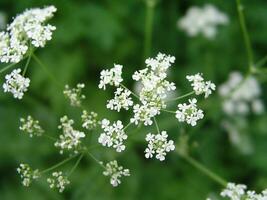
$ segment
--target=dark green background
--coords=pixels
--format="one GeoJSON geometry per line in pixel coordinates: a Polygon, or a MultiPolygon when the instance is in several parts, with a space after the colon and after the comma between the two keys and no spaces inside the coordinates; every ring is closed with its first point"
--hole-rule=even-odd
{"type": "MultiPolygon", "coordinates": [[[[50,141],[44,138],[29,138],[18,131],[19,119],[29,114],[40,120],[41,124],[48,133],[56,137],[59,133],[57,129],[59,118],[65,114],[77,120],[76,125],[80,125],[79,121],[80,109],[71,108],[59,89],[36,62],[32,61],[27,74],[31,79],[31,86],[22,101],[13,99],[11,95],[0,90],[0,200],[49,200],[60,199],[83,200],[87,199],[156,200],[202,200],[212,193],[219,193],[221,187],[189,165],[175,153],[168,154],[166,162],[155,160],[145,160],[143,152],[145,148],[144,136],[149,131],[155,131],[155,127],[136,129],[133,125],[127,130],[134,135],[129,139],[126,151],[118,155],[112,150],[100,148],[92,152],[103,161],[115,159],[131,170],[131,176],[124,179],[120,187],[113,189],[108,179],[102,175],[102,169],[88,157],[84,158],[79,167],[70,178],[71,184],[63,194],[50,190],[44,181],[36,182],[29,188],[23,188],[15,169],[20,162],[26,162],[35,168],[44,169],[64,159],[50,141]]],[[[86,84],[85,93],[87,97],[85,104],[88,109],[98,112],[101,118],[106,117],[110,119],[124,119],[125,125],[130,117],[126,112],[119,114],[105,109],[106,100],[112,97],[112,87],[105,92],[98,89],[99,73],[102,69],[112,67],[113,63],[124,64],[124,83],[132,88],[131,74],[136,70],[144,67],[144,54],[145,2],[140,0],[56,0],[52,1],[14,0],[0,0],[0,9],[7,14],[9,23],[12,17],[28,8],[53,4],[59,9],[51,22],[57,29],[52,39],[45,48],[37,50],[37,55],[48,67],[59,82],[73,86],[82,81],[86,84]]],[[[156,7],[153,26],[152,57],[161,52],[176,56],[176,62],[172,69],[170,76],[182,94],[191,90],[185,78],[187,74],[203,72],[204,76],[219,85],[225,81],[231,71],[238,70],[245,74],[247,67],[247,61],[234,0],[228,0],[190,0],[160,0],[156,7]],[[175,26],[177,21],[191,5],[202,5],[206,3],[212,3],[229,16],[229,25],[219,28],[219,33],[215,40],[207,40],[201,37],[189,38],[175,26]]],[[[199,144],[190,151],[194,157],[229,181],[248,184],[251,189],[261,190],[267,187],[267,117],[264,113],[261,117],[250,115],[247,119],[247,126],[240,134],[245,134],[253,148],[252,154],[245,154],[230,143],[227,133],[220,126],[221,120],[225,117],[220,109],[221,102],[217,93],[210,98],[200,103],[206,114],[206,118],[196,127],[184,126],[191,142],[199,144]]],[[[267,0],[244,0],[245,10],[256,60],[262,58],[267,52],[267,0]]],[[[160,128],[167,130],[172,140],[177,140],[181,126],[174,117],[168,114],[164,114],[158,119],[160,128]]],[[[262,82],[263,98],[266,98],[265,74],[257,76],[262,82]]],[[[97,142],[98,131],[92,133],[92,145],[97,142]]],[[[69,171],[75,160],[62,168],[69,171]]],[[[4,81],[4,74],[1,74],[1,85],[4,81]]],[[[17,65],[23,67],[25,62],[17,65]]]]}

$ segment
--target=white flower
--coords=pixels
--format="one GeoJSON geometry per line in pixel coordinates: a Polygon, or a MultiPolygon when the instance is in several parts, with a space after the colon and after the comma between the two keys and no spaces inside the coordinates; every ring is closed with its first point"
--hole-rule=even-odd
{"type": "Polygon", "coordinates": [[[84,98],[85,100],[85,95],[82,94],[82,90],[85,86],[84,84],[80,83],[78,84],[77,84],[76,88],[69,89],[71,88],[67,85],[65,85],[65,91],[64,89],[63,93],[66,97],[67,98],[69,99],[71,106],[73,106],[77,107],[81,106],[81,103],[84,98]]]}
{"type": "Polygon", "coordinates": [[[18,128],[21,130],[29,134],[30,137],[37,136],[42,136],[42,135],[44,131],[40,125],[39,126],[39,122],[38,120],[34,120],[31,116],[29,116],[25,119],[26,118],[21,118],[20,121],[22,123],[20,127],[18,128]]]}
{"type": "Polygon", "coordinates": [[[161,161],[164,161],[166,156],[167,152],[173,151],[175,149],[174,142],[171,140],[167,141],[168,136],[166,131],[162,131],[161,134],[150,134],[152,133],[147,134],[146,139],[146,140],[148,143],[148,145],[146,149],[145,150],[145,157],[148,158],[153,158],[154,154],[156,154],[155,158],[161,161]]]}
{"type": "Polygon", "coordinates": [[[58,128],[63,130],[63,134],[60,135],[59,139],[55,142],[55,146],[60,148],[60,153],[63,154],[63,151],[66,150],[72,150],[75,152],[73,153],[78,153],[78,147],[81,142],[81,139],[85,137],[85,136],[84,132],[81,132],[73,128],[74,121],[70,119],[70,121],[67,116],[65,116],[60,119],[61,125],[60,124],[58,128]]]}
{"type": "Polygon", "coordinates": [[[232,116],[238,115],[240,116],[244,116],[252,112],[256,114],[260,114],[264,112],[264,105],[260,97],[262,92],[259,84],[257,80],[252,76],[244,78],[240,72],[232,72],[229,77],[227,81],[219,87],[219,93],[223,99],[223,109],[226,114],[232,116]]]}
{"type": "Polygon", "coordinates": [[[193,91],[194,89],[196,95],[205,94],[205,98],[206,98],[212,93],[212,89],[214,91],[216,88],[215,84],[210,81],[204,81],[204,79],[200,73],[198,73],[194,75],[189,75],[185,77],[190,81],[188,82],[192,82],[191,85],[193,87],[193,91]]]}
{"type": "Polygon", "coordinates": [[[209,39],[213,39],[216,36],[217,32],[217,26],[220,25],[224,25],[228,24],[228,19],[227,15],[226,15],[220,11],[215,7],[213,5],[207,4],[202,8],[194,6],[190,8],[187,12],[185,16],[178,21],[178,27],[183,30],[189,35],[187,36],[193,37],[198,35],[201,34],[205,37],[209,39]]]}
{"type": "Polygon", "coordinates": [[[126,110],[128,110],[133,104],[132,98],[130,97],[131,93],[131,91],[124,89],[120,87],[115,91],[115,95],[114,99],[108,100],[107,107],[108,109],[115,110],[119,112],[122,108],[126,110]]]}
{"type": "Polygon", "coordinates": [[[70,184],[70,182],[67,177],[63,175],[61,171],[58,172],[53,172],[51,177],[49,178],[47,178],[47,182],[49,183],[49,187],[52,188],[57,188],[61,194],[65,189],[66,185],[70,184]]]}
{"type": "Polygon", "coordinates": [[[40,174],[38,169],[36,170],[32,170],[28,164],[22,164],[24,163],[20,164],[18,168],[17,167],[17,171],[20,176],[21,177],[23,186],[28,187],[29,187],[32,181],[32,180],[36,179],[40,177],[40,174]]]}
{"type": "Polygon", "coordinates": [[[198,120],[203,118],[204,116],[203,112],[202,110],[197,108],[197,104],[196,106],[197,101],[194,97],[193,99],[189,99],[189,104],[184,103],[182,104],[178,104],[178,109],[176,112],[176,118],[181,122],[185,122],[193,126],[195,126],[196,125],[198,120]]]}
{"type": "Polygon", "coordinates": [[[106,89],[106,85],[109,85],[118,87],[123,80],[121,76],[122,74],[122,70],[123,66],[122,65],[114,64],[114,68],[112,68],[109,70],[102,70],[100,74],[100,82],[98,87],[105,90],[106,89]]]}
{"type": "Polygon", "coordinates": [[[96,128],[98,124],[98,119],[97,121],[98,114],[94,112],[91,112],[90,114],[85,110],[84,109],[81,117],[82,119],[82,127],[85,128],[89,130],[95,129],[96,128]]]}
{"type": "Polygon", "coordinates": [[[56,27],[46,23],[47,20],[53,17],[54,12],[56,12],[56,8],[53,6],[49,6],[42,9],[38,8],[30,9],[15,17],[12,23],[8,25],[7,30],[4,32],[0,33],[0,58],[1,62],[10,63],[8,62],[16,63],[20,61],[24,56],[27,52],[30,46],[39,47],[44,47],[47,41],[52,39],[52,33],[56,28],[56,27]]]}
{"type": "Polygon", "coordinates": [[[130,172],[129,169],[124,169],[121,165],[120,167],[115,159],[114,161],[110,161],[110,162],[106,164],[105,169],[106,169],[103,173],[104,176],[110,176],[110,182],[113,187],[117,187],[120,183],[121,185],[121,181],[120,179],[124,176],[130,176],[130,172]]]}
{"type": "Polygon", "coordinates": [[[103,119],[101,123],[101,128],[102,128],[104,132],[100,134],[99,139],[98,137],[98,142],[104,146],[111,147],[113,147],[117,152],[121,152],[125,150],[124,140],[128,139],[127,138],[127,136],[124,131],[122,122],[119,120],[115,122],[111,125],[109,120],[105,119],[103,119]]]}
{"type": "Polygon", "coordinates": [[[30,79],[28,78],[23,77],[20,73],[21,73],[21,69],[14,69],[11,73],[5,76],[6,81],[3,85],[4,92],[10,92],[13,94],[14,98],[22,99],[23,96],[25,91],[27,91],[30,84],[30,79]]]}

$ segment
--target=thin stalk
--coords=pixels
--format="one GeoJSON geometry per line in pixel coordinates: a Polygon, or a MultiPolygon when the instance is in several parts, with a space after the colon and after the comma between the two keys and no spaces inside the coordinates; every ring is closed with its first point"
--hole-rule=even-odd
{"type": "Polygon", "coordinates": [[[78,154],[74,155],[56,164],[47,169],[40,172],[41,174],[44,173],[48,172],[57,168],[63,165],[71,160],[76,157],[77,157],[78,154]]]}
{"type": "Polygon", "coordinates": [[[176,114],[176,112],[174,111],[164,109],[160,109],[163,111],[169,113],[176,114]]]}
{"type": "Polygon", "coordinates": [[[93,155],[89,152],[88,151],[89,156],[95,161],[103,168],[106,170],[106,168],[101,161],[100,161],[93,155]]]}
{"type": "Polygon", "coordinates": [[[245,17],[243,12],[244,8],[242,4],[241,5],[241,0],[236,0],[237,9],[239,18],[239,20],[242,32],[244,41],[247,54],[248,60],[249,70],[252,71],[254,67],[254,60],[252,48],[251,41],[248,32],[246,24],[245,17]]]}
{"type": "Polygon", "coordinates": [[[154,116],[153,119],[157,130],[158,134],[160,134],[160,130],[156,119],[154,116]]]}
{"type": "Polygon", "coordinates": [[[266,65],[267,59],[267,55],[264,56],[264,57],[255,64],[255,67],[260,68],[258,67],[262,67],[265,63],[266,65]]]}
{"type": "Polygon", "coordinates": [[[120,82],[120,86],[127,90],[129,90],[133,96],[135,96],[138,100],[139,98],[139,96],[129,89],[124,85],[121,83],[120,82]]]}
{"type": "Polygon", "coordinates": [[[83,152],[77,160],[75,164],[71,170],[70,171],[68,175],[69,176],[73,173],[78,166],[84,155],[83,152]]]}
{"type": "Polygon", "coordinates": [[[0,73],[2,73],[12,67],[16,65],[18,63],[12,63],[6,66],[2,69],[1,68],[0,73]]]}
{"type": "Polygon", "coordinates": [[[54,81],[56,85],[60,88],[62,88],[62,86],[57,80],[54,76],[41,61],[33,52],[32,56],[34,60],[39,64],[37,65],[41,65],[39,66],[43,68],[43,69],[51,79],[52,80],[54,81]]]}
{"type": "Polygon", "coordinates": [[[25,76],[27,70],[31,59],[31,52],[30,55],[29,55],[27,60],[26,63],[26,64],[23,71],[22,75],[25,76]]]}
{"type": "Polygon", "coordinates": [[[41,135],[51,140],[56,141],[57,139],[55,137],[45,134],[43,134],[41,135]]]}
{"type": "Polygon", "coordinates": [[[192,95],[196,92],[192,91],[183,95],[172,99],[169,99],[165,102],[169,102],[179,100],[192,95]]]}
{"type": "Polygon", "coordinates": [[[202,164],[200,163],[196,160],[188,155],[184,154],[179,154],[182,158],[190,164],[201,172],[208,177],[222,186],[225,187],[227,186],[227,181],[222,178],[218,175],[213,172],[202,164]]]}
{"type": "Polygon", "coordinates": [[[151,51],[152,35],[153,23],[154,15],[154,11],[156,3],[156,0],[145,0],[146,6],[146,10],[145,27],[145,31],[144,48],[144,57],[146,58],[150,56],[151,51]]]}
{"type": "Polygon", "coordinates": [[[122,129],[125,130],[133,123],[130,122],[122,129]]]}

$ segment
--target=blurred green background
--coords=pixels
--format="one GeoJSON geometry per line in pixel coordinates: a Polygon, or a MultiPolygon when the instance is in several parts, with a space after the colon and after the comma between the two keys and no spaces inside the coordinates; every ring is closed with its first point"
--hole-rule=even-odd
{"type": "MultiPolygon", "coordinates": [[[[78,128],[81,110],[71,107],[55,84],[33,60],[29,68],[28,75],[31,79],[31,86],[22,101],[14,100],[11,95],[0,91],[0,200],[59,200],[63,199],[78,200],[92,199],[97,200],[136,200],[171,200],[175,199],[188,200],[202,200],[213,193],[219,193],[221,187],[188,164],[175,153],[170,153],[165,163],[154,160],[145,160],[143,152],[145,148],[144,136],[150,131],[155,131],[154,127],[137,129],[132,126],[127,131],[132,135],[126,151],[118,155],[112,150],[100,148],[93,151],[94,155],[105,162],[116,158],[122,165],[131,170],[131,176],[124,179],[120,187],[112,189],[108,179],[102,175],[102,169],[88,157],[83,159],[79,167],[70,178],[71,184],[62,195],[49,189],[45,181],[36,182],[29,188],[23,188],[15,169],[20,162],[28,163],[35,168],[44,169],[64,159],[50,141],[44,138],[30,138],[19,132],[19,118],[29,114],[38,119],[47,133],[56,137],[59,133],[57,127],[60,117],[66,114],[75,119],[78,128]]],[[[8,22],[17,14],[29,8],[53,4],[58,8],[56,16],[49,22],[57,27],[53,38],[45,48],[37,51],[38,56],[60,82],[73,86],[83,81],[86,85],[85,93],[87,97],[85,104],[88,109],[99,113],[101,118],[106,117],[110,119],[125,119],[125,124],[131,116],[125,112],[121,113],[111,112],[105,108],[106,100],[112,98],[113,88],[104,91],[98,90],[99,73],[102,69],[112,67],[114,62],[124,65],[124,82],[130,88],[134,88],[131,74],[136,70],[144,67],[144,36],[146,9],[146,3],[141,0],[68,0],[39,1],[29,0],[0,0],[0,11],[5,13],[8,22]]],[[[247,61],[234,1],[209,0],[160,0],[155,8],[151,57],[161,52],[176,56],[176,62],[170,74],[170,80],[174,81],[181,95],[191,90],[185,78],[187,74],[202,72],[204,76],[219,85],[227,79],[230,72],[236,70],[246,73],[247,61]],[[209,2],[228,15],[230,22],[228,26],[220,27],[216,39],[208,40],[202,37],[190,38],[177,28],[177,20],[182,17],[190,6],[197,5],[201,6],[209,2]]],[[[217,94],[200,103],[207,116],[197,127],[184,126],[186,134],[190,135],[190,141],[195,144],[191,151],[194,157],[229,181],[246,184],[257,191],[267,187],[267,114],[259,116],[250,115],[247,119],[247,127],[239,134],[244,134],[252,149],[249,153],[241,152],[242,148],[231,144],[227,132],[221,128],[221,121],[225,117],[221,109],[221,102],[217,94]]],[[[249,30],[253,45],[256,61],[267,54],[267,0],[243,0],[249,30]]],[[[177,140],[181,126],[174,117],[164,113],[159,119],[159,128],[167,130],[172,140],[177,140]]],[[[99,130],[92,133],[92,144],[97,142],[99,130]]],[[[266,85],[262,84],[262,98],[266,99],[266,85]]],[[[67,170],[71,168],[75,160],[61,168],[67,170]]],[[[259,75],[259,80],[265,82],[264,75],[259,75]]],[[[4,81],[4,74],[1,74],[1,85],[4,81]]],[[[23,62],[17,65],[23,67],[23,62]]]]}

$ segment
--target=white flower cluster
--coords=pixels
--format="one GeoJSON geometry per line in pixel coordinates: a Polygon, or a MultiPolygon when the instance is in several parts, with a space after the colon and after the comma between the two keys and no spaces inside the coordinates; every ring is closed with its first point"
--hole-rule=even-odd
{"type": "Polygon", "coordinates": [[[63,151],[66,150],[72,150],[75,152],[73,153],[78,153],[78,149],[77,151],[78,146],[81,142],[81,139],[85,137],[85,136],[84,132],[81,132],[73,128],[74,121],[72,119],[68,119],[68,118],[69,117],[65,116],[60,119],[61,125],[58,126],[59,129],[62,129],[63,133],[63,134],[60,135],[59,139],[55,142],[55,146],[60,148],[60,154],[63,154],[63,151]]]}
{"type": "Polygon", "coordinates": [[[174,142],[171,140],[167,141],[168,136],[166,131],[162,131],[161,134],[150,134],[152,133],[147,134],[146,139],[147,143],[148,141],[148,146],[145,150],[145,157],[148,158],[153,158],[154,154],[156,154],[155,158],[161,161],[164,161],[166,156],[167,152],[173,151],[175,149],[174,142]]]}
{"type": "Polygon", "coordinates": [[[13,94],[14,98],[21,99],[26,91],[27,91],[30,84],[30,79],[28,78],[23,77],[20,73],[21,73],[21,69],[14,69],[11,73],[5,76],[6,81],[3,85],[4,92],[10,92],[13,94]]]}
{"type": "Polygon", "coordinates": [[[17,167],[17,171],[20,176],[22,180],[22,185],[26,187],[29,187],[32,181],[32,180],[36,179],[40,177],[40,174],[38,169],[36,170],[32,170],[28,164],[20,164],[18,168],[17,167]]]}
{"type": "Polygon", "coordinates": [[[53,177],[47,178],[47,182],[49,183],[49,187],[52,188],[57,188],[61,194],[65,189],[66,185],[70,184],[70,182],[67,178],[67,177],[63,175],[61,171],[58,172],[54,172],[53,171],[52,176],[53,177]]]}
{"type": "Polygon", "coordinates": [[[210,81],[204,81],[204,79],[200,73],[198,73],[194,75],[190,75],[186,76],[189,82],[192,82],[191,85],[192,86],[195,93],[197,95],[205,94],[205,98],[207,98],[216,88],[215,84],[210,81]]]}
{"type": "Polygon", "coordinates": [[[228,80],[223,84],[219,87],[219,94],[224,98],[223,103],[223,109],[225,113],[231,116],[238,115],[244,116],[245,115],[249,114],[250,111],[256,114],[260,114],[264,112],[264,105],[260,98],[261,93],[261,89],[259,84],[257,80],[252,76],[246,77],[248,78],[243,77],[241,73],[239,72],[232,72],[230,75],[228,80]]]}
{"type": "Polygon", "coordinates": [[[167,76],[167,71],[175,61],[175,57],[160,53],[154,58],[148,58],[145,62],[147,66],[146,68],[135,72],[132,77],[134,81],[140,81],[142,86],[139,96],[141,103],[134,105],[134,115],[132,119],[131,117],[131,122],[136,124],[136,125],[142,122],[146,125],[150,125],[153,123],[152,118],[157,115],[160,114],[160,110],[166,108],[165,100],[167,96],[167,93],[176,89],[175,84],[166,80],[167,76]]]}
{"type": "Polygon", "coordinates": [[[125,169],[121,166],[119,166],[116,160],[112,161],[111,161],[105,165],[105,169],[106,169],[103,173],[104,176],[110,176],[110,182],[113,187],[117,187],[120,183],[121,185],[121,181],[120,179],[124,176],[130,176],[130,172],[129,169],[125,169]]]}
{"type": "Polygon", "coordinates": [[[187,12],[185,16],[178,21],[178,27],[183,30],[189,35],[187,36],[193,37],[199,34],[201,34],[205,37],[209,39],[211,39],[215,37],[217,33],[217,26],[220,25],[224,25],[228,24],[228,19],[227,15],[218,10],[215,6],[208,4],[202,8],[194,6],[190,8],[187,12]]]}
{"type": "Polygon", "coordinates": [[[82,94],[82,90],[85,86],[84,84],[80,83],[78,84],[77,84],[76,88],[71,88],[67,85],[65,85],[65,89],[64,89],[63,93],[65,96],[65,97],[69,99],[71,106],[73,106],[77,107],[81,106],[81,103],[84,98],[85,100],[85,95],[82,94]]]}
{"type": "Polygon", "coordinates": [[[101,134],[98,139],[98,142],[104,146],[111,147],[113,147],[117,152],[121,152],[125,150],[124,140],[128,139],[127,138],[127,136],[124,131],[122,122],[119,120],[115,122],[112,124],[110,124],[110,121],[106,119],[103,119],[101,123],[101,128],[102,128],[104,132],[102,133],[101,134]]]}
{"type": "Polygon", "coordinates": [[[56,8],[53,6],[49,6],[42,9],[38,8],[31,9],[27,10],[21,14],[14,18],[13,22],[7,26],[7,30],[0,33],[0,58],[1,62],[12,63],[18,63],[24,56],[27,52],[31,45],[35,47],[44,47],[47,41],[52,39],[52,33],[56,28],[56,27],[46,23],[47,20],[53,17],[54,12],[56,12],[56,8]]]}
{"type": "Polygon", "coordinates": [[[98,118],[97,120],[98,114],[94,112],[91,112],[89,113],[85,110],[84,109],[81,117],[82,121],[82,127],[86,129],[91,130],[96,128],[98,124],[98,118]]]}
{"type": "Polygon", "coordinates": [[[123,66],[122,65],[114,64],[114,68],[112,68],[109,70],[102,70],[100,74],[100,82],[98,87],[105,90],[106,89],[106,85],[109,85],[118,87],[123,80],[121,76],[122,74],[122,70],[123,66]]]}
{"type": "Polygon", "coordinates": [[[122,108],[126,110],[128,110],[133,104],[132,98],[130,97],[131,93],[131,91],[124,89],[120,87],[118,87],[114,93],[115,95],[113,99],[109,100],[108,99],[107,107],[108,109],[115,110],[119,112],[122,108]]]}
{"type": "Polygon", "coordinates": [[[247,186],[242,184],[240,184],[228,183],[226,189],[225,189],[221,192],[221,196],[231,200],[266,200],[267,198],[267,190],[265,190],[258,194],[254,191],[250,190],[247,190],[247,186]]]}
{"type": "Polygon", "coordinates": [[[21,118],[20,121],[22,123],[20,127],[18,128],[21,130],[29,134],[30,137],[37,136],[43,136],[41,135],[45,132],[44,131],[40,125],[39,126],[39,121],[37,120],[35,120],[31,117],[33,116],[27,116],[26,120],[25,118],[21,118]]]}
{"type": "Polygon", "coordinates": [[[178,109],[176,112],[176,118],[181,122],[187,122],[185,123],[192,125],[190,126],[194,126],[196,125],[198,120],[203,118],[204,117],[203,110],[197,108],[197,104],[196,106],[197,101],[194,97],[193,99],[189,99],[189,104],[184,103],[182,104],[178,104],[178,109]]]}

